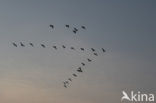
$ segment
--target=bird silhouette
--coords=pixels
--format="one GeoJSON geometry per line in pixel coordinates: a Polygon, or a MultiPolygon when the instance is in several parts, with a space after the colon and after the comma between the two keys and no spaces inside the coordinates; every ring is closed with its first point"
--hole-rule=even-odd
{"type": "Polygon", "coordinates": [[[57,50],[57,46],[53,46],[54,49],[57,50]]]}
{"type": "Polygon", "coordinates": [[[92,60],[88,58],[87,57],[88,62],[91,62],[92,60]]]}
{"type": "Polygon", "coordinates": [[[93,54],[96,56],[98,56],[98,54],[96,53],[93,54]]]}
{"type": "Polygon", "coordinates": [[[80,48],[81,51],[84,51],[84,48],[80,48]]]}
{"type": "Polygon", "coordinates": [[[22,47],[26,47],[25,46],[21,41],[20,44],[22,47]]]}
{"type": "Polygon", "coordinates": [[[83,72],[80,66],[77,70],[79,72],[83,72]]]}
{"type": "Polygon", "coordinates": [[[81,62],[82,66],[85,66],[85,63],[82,62],[82,64],[81,62]]]}
{"type": "Polygon", "coordinates": [[[72,75],[75,77],[77,77],[77,75],[75,74],[72,75]]]}
{"type": "Polygon", "coordinates": [[[29,43],[29,46],[30,44],[33,48],[34,47],[33,43],[29,43]]]}
{"type": "Polygon", "coordinates": [[[103,52],[107,52],[106,51],[103,47],[102,50],[103,52]]]}
{"type": "Polygon", "coordinates": [[[86,29],[86,27],[85,26],[81,26],[82,29],[86,29]]]}
{"type": "Polygon", "coordinates": [[[54,29],[54,25],[48,25],[53,29],[54,29]]]}
{"type": "Polygon", "coordinates": [[[64,82],[67,84],[69,84],[69,82],[67,81],[64,82]]]}
{"type": "Polygon", "coordinates": [[[71,50],[75,50],[75,48],[73,47],[70,48],[71,50]]]}
{"type": "Polygon", "coordinates": [[[69,25],[66,24],[65,26],[68,28],[69,28],[69,25]]]}
{"type": "Polygon", "coordinates": [[[76,28],[73,29],[77,32],[79,30],[76,28]]]}
{"type": "Polygon", "coordinates": [[[73,33],[76,34],[78,32],[74,30],[73,29],[73,33]]]}
{"type": "Polygon", "coordinates": [[[64,87],[67,88],[67,85],[65,84],[64,83],[64,87]]]}
{"type": "Polygon", "coordinates": [[[64,45],[62,45],[62,48],[66,48],[66,46],[64,45]]]}
{"type": "Polygon", "coordinates": [[[17,47],[17,44],[13,42],[13,44],[12,42],[13,46],[17,47]]]}
{"type": "Polygon", "coordinates": [[[43,44],[40,45],[44,48],[47,47],[43,44]]]}
{"type": "Polygon", "coordinates": [[[95,52],[95,49],[93,48],[90,49],[94,52],[95,52]]]}
{"type": "Polygon", "coordinates": [[[67,86],[66,82],[63,82],[65,88],[67,88],[67,86]]]}
{"type": "Polygon", "coordinates": [[[72,81],[72,79],[70,78],[67,79],[70,81],[72,81]]]}

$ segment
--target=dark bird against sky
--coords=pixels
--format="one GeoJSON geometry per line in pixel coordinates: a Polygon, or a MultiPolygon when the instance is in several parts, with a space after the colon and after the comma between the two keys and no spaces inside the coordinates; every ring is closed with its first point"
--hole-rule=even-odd
{"type": "Polygon", "coordinates": [[[77,75],[75,74],[72,75],[75,77],[77,77],[77,75]]]}
{"type": "Polygon", "coordinates": [[[81,26],[82,29],[86,29],[86,27],[85,26],[81,26]]]}
{"type": "Polygon", "coordinates": [[[73,47],[70,48],[71,50],[75,50],[75,48],[73,47]]]}
{"type": "Polygon", "coordinates": [[[85,66],[85,63],[82,62],[82,64],[81,62],[82,66],[85,66]]]}
{"type": "Polygon", "coordinates": [[[12,44],[16,47],[17,47],[17,44],[13,42],[12,44]]]}
{"type": "Polygon", "coordinates": [[[70,78],[67,79],[70,81],[72,81],[72,79],[70,78]]]}
{"type": "Polygon", "coordinates": [[[88,58],[87,57],[88,62],[91,62],[92,60],[88,58]]]}
{"type": "Polygon", "coordinates": [[[54,29],[54,25],[48,25],[53,29],[54,29]]]}
{"type": "Polygon", "coordinates": [[[53,46],[54,49],[57,50],[57,46],[53,46]]]}
{"type": "Polygon", "coordinates": [[[43,44],[40,45],[44,48],[47,47],[43,44]]]}
{"type": "Polygon", "coordinates": [[[93,48],[90,49],[94,52],[95,52],[95,49],[93,48]]]}
{"type": "Polygon", "coordinates": [[[80,48],[80,50],[84,51],[84,48],[80,48]]]}
{"type": "Polygon", "coordinates": [[[26,47],[25,46],[21,41],[20,44],[22,47],[26,47]]]}
{"type": "Polygon", "coordinates": [[[98,54],[96,53],[93,54],[96,56],[98,56],[98,54]]]}
{"type": "Polygon", "coordinates": [[[77,28],[73,28],[75,29],[73,30],[77,32],[79,30],[77,28]]]}
{"type": "Polygon", "coordinates": [[[66,46],[64,45],[62,45],[62,48],[66,48],[66,46]]]}
{"type": "Polygon", "coordinates": [[[69,28],[69,25],[66,24],[65,26],[68,28],[69,28]]]}
{"type": "Polygon", "coordinates": [[[73,32],[75,35],[77,31],[73,30],[73,32]]]}
{"type": "Polygon", "coordinates": [[[30,44],[33,48],[34,47],[33,43],[29,43],[29,46],[30,44]]]}
{"type": "Polygon", "coordinates": [[[102,50],[103,52],[107,52],[106,51],[103,47],[102,50]]]}
{"type": "Polygon", "coordinates": [[[80,66],[77,70],[79,72],[83,72],[80,66]]]}

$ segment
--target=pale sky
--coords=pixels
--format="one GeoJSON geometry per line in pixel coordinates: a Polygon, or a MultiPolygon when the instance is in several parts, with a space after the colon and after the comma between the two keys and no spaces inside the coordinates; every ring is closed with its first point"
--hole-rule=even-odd
{"type": "Polygon", "coordinates": [[[144,93],[156,93],[156,84],[155,80],[156,76],[156,32],[156,1],[154,0],[0,0],[0,78],[0,103],[121,103],[122,89],[128,92],[133,91],[140,91],[144,93]],[[85,25],[87,29],[85,30],[80,29],[76,35],[71,32],[72,28],[69,29],[65,28],[65,24],[68,24],[72,27],[80,28],[81,25],[85,25]],[[69,88],[64,88],[62,82],[70,77],[74,80],[70,84],[69,88]],[[80,66],[82,61],[86,63],[86,65],[83,69],[83,73],[77,73],[76,68],[80,66]],[[22,42],[27,46],[23,47],[18,46],[17,48],[12,45],[12,41],[17,43],[22,42]],[[94,47],[99,55],[98,57],[92,55],[90,48],[94,47]],[[83,52],[78,49],[83,46],[87,51],[83,52]],[[51,23],[55,26],[54,30],[48,27],[51,23]],[[90,58],[94,60],[90,63],[87,62],[86,58],[90,58]],[[41,48],[40,43],[46,44],[46,48],[41,48]],[[59,50],[55,50],[51,47],[55,44],[59,50]],[[71,46],[75,47],[76,51],[69,50],[71,46]],[[107,53],[102,53],[101,48],[105,48],[107,53]],[[72,73],[78,74],[77,78],[72,77],[72,73]],[[30,42],[34,43],[34,47],[31,47],[28,43],[30,42]],[[65,50],[61,47],[64,43],[67,47],[65,50]]]}

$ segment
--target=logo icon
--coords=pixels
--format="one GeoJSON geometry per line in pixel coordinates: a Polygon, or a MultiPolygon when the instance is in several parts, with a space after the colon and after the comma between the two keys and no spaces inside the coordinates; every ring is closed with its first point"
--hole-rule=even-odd
{"type": "Polygon", "coordinates": [[[142,93],[139,91],[135,93],[136,92],[132,91],[131,92],[129,96],[125,91],[122,91],[123,97],[122,95],[121,101],[126,100],[134,102],[145,102],[143,101],[149,102],[153,102],[154,100],[154,94],[148,94],[142,93]]]}
{"type": "Polygon", "coordinates": [[[123,101],[125,99],[131,101],[126,92],[124,91],[122,91],[123,97],[122,96],[121,101],[123,101]]]}

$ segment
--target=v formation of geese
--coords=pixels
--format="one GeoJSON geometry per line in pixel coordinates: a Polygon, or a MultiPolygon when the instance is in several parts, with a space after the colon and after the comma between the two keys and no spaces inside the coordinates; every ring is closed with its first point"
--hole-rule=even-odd
{"type": "MultiPolygon", "coordinates": [[[[87,63],[94,61],[92,60],[94,59],[86,58],[86,62],[84,62],[84,61],[79,64],[82,64],[78,67],[77,68],[75,71],[76,72],[72,74],[72,77],[69,77],[67,80],[63,81],[63,86],[66,88],[68,88],[70,83],[72,82],[74,78],[78,77],[80,75],[77,73],[83,73],[84,69],[83,67],[85,67],[87,63]]],[[[16,43],[18,42],[12,42],[12,45],[15,47],[25,47],[30,46],[34,48],[34,47],[38,47],[36,46],[38,45],[35,45],[31,42],[27,43],[21,42],[16,43]]],[[[48,46],[42,43],[41,42],[38,46],[43,47],[41,48],[46,48],[51,47],[56,50],[58,50],[58,46],[54,45],[52,46],[48,46]]],[[[78,30],[78,28],[73,27],[67,24],[64,26],[67,28],[72,28],[73,33],[76,34],[78,30]]],[[[74,47],[72,46],[69,47],[63,44],[64,45],[59,46],[62,47],[64,49],[78,50],[74,47]]],[[[98,56],[98,52],[97,54],[96,49],[92,48],[90,48],[90,51],[93,55],[98,56]]],[[[87,48],[80,47],[79,50],[81,51],[85,51],[87,48]]],[[[52,29],[54,29],[55,26],[51,24],[48,26],[52,29]]],[[[103,48],[102,47],[100,51],[104,53],[107,51],[103,48]]],[[[81,26],[80,28],[86,30],[86,27],[85,26],[81,26]]]]}

